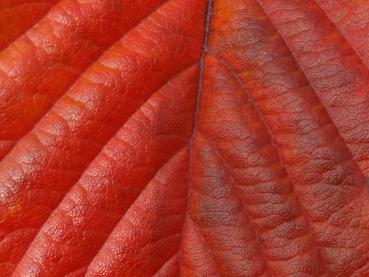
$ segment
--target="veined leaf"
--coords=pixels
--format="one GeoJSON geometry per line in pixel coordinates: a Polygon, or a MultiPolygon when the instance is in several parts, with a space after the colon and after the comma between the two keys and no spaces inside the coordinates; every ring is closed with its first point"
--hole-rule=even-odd
{"type": "Polygon", "coordinates": [[[0,276],[195,276],[369,276],[369,193],[366,179],[369,173],[369,54],[367,39],[369,1],[285,0],[77,0],[43,1],[0,0],[0,276]]]}

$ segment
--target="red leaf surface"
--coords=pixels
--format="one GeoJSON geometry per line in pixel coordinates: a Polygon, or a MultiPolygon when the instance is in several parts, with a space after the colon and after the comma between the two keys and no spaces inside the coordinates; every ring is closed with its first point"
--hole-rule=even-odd
{"type": "Polygon", "coordinates": [[[287,0],[52,0],[48,1],[0,0],[0,276],[139,276],[195,276],[369,276],[369,194],[367,181],[369,163],[369,1],[287,0]]]}

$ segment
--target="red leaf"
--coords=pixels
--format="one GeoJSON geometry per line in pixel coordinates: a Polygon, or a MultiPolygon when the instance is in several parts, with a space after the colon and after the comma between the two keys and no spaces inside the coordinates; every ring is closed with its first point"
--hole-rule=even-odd
{"type": "Polygon", "coordinates": [[[37,1],[0,0],[0,221],[0,276],[345,276],[369,276],[369,194],[366,177],[369,173],[369,51],[367,47],[368,1],[284,0],[141,0],[37,1]]]}

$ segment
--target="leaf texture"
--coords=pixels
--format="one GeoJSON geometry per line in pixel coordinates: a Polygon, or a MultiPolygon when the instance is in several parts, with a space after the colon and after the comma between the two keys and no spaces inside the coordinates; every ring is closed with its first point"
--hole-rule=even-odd
{"type": "Polygon", "coordinates": [[[0,0],[0,276],[166,276],[342,276],[369,276],[369,193],[367,183],[369,172],[369,51],[367,47],[368,1],[284,0],[122,0],[77,0],[43,1],[0,0]]]}

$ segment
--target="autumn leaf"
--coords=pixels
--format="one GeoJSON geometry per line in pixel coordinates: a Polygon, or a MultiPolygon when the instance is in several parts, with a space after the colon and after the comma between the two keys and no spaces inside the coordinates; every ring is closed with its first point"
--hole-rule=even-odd
{"type": "Polygon", "coordinates": [[[186,276],[190,277],[211,276],[369,276],[369,193],[367,183],[369,172],[369,1],[287,0],[70,0],[52,1],[0,0],[0,276],[139,276],[186,276]]]}

